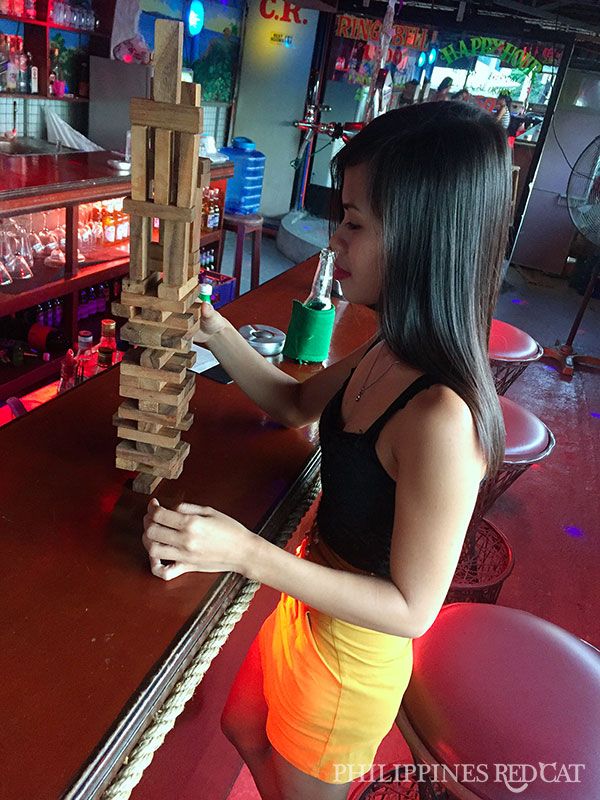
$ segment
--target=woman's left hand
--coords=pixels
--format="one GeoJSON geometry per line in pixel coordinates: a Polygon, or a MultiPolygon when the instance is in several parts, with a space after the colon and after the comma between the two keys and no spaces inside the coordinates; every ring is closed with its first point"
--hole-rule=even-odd
{"type": "Polygon", "coordinates": [[[211,508],[184,503],[177,506],[173,511],[161,506],[156,499],[151,499],[144,521],[143,543],[150,556],[151,569],[154,575],[169,580],[187,572],[237,572],[244,574],[244,565],[257,536],[235,520],[211,508]],[[163,561],[173,562],[163,565],[163,561]]]}

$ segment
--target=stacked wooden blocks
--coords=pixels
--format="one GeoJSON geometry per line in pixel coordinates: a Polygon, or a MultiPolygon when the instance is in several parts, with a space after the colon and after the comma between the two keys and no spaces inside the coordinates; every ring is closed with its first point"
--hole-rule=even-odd
{"type": "Polygon", "coordinates": [[[124,399],[113,419],[120,440],[116,452],[116,467],[139,472],[133,483],[134,490],[150,494],[163,478],[178,478],[191,445],[181,440],[181,432],[190,429],[194,416],[187,410],[195,388],[195,375],[187,371],[194,363],[195,355],[191,349],[192,337],[199,327],[198,278],[202,204],[202,190],[210,179],[210,161],[198,158],[199,138],[202,127],[199,84],[181,83],[183,24],[160,19],[155,26],[155,63],[152,100],[134,98],[131,102],[132,195],[124,202],[124,210],[131,215],[130,276],[124,281],[121,302],[112,304],[113,314],[129,318],[121,329],[121,338],[136,346],[128,350],[120,366],[120,393],[124,399]],[[153,217],[160,219],[159,242],[152,242],[153,217]]]}

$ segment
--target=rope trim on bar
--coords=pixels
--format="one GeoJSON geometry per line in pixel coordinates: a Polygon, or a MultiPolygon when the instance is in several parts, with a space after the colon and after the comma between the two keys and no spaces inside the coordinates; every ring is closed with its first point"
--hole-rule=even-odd
{"type": "MultiPolygon", "coordinates": [[[[227,640],[231,632],[248,608],[260,585],[258,581],[248,580],[212,631],[193,660],[161,707],[155,714],[152,721],[141,737],[113,780],[102,796],[102,800],[127,800],[153,758],[154,754],[163,742],[167,734],[174,726],[177,718],[193,695],[214,659],[227,640]]],[[[274,543],[283,548],[320,492],[320,481],[317,477],[307,489],[307,493],[300,501],[294,512],[288,519],[274,543]]]]}

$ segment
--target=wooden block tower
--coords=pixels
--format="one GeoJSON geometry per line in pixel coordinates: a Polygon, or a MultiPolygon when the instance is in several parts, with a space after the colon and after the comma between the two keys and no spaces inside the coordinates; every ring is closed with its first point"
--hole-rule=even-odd
{"type": "Polygon", "coordinates": [[[196,359],[191,347],[193,334],[199,329],[198,277],[202,205],[202,190],[210,179],[210,160],[198,158],[199,138],[203,126],[199,84],[181,83],[183,37],[183,23],[158,19],[155,29],[153,99],[131,99],[131,197],[126,199],[123,208],[131,216],[130,277],[124,281],[121,302],[112,305],[113,314],[129,318],[121,329],[121,338],[136,346],[128,350],[120,366],[120,394],[124,399],[113,419],[120,441],[116,450],[116,467],[139,472],[133,483],[134,491],[151,494],[163,478],[178,478],[191,445],[181,440],[181,432],[190,429],[194,416],[187,411],[195,388],[195,374],[187,372],[196,359]],[[159,242],[152,242],[153,218],[160,219],[159,242]]]}

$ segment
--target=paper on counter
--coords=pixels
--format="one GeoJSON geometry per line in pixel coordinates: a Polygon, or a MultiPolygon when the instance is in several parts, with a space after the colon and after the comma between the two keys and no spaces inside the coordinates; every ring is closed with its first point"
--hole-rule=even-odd
{"type": "Polygon", "coordinates": [[[201,373],[215,366],[219,363],[215,356],[206,348],[192,342],[191,348],[196,354],[196,360],[194,365],[190,369],[197,373],[201,373]]]}

